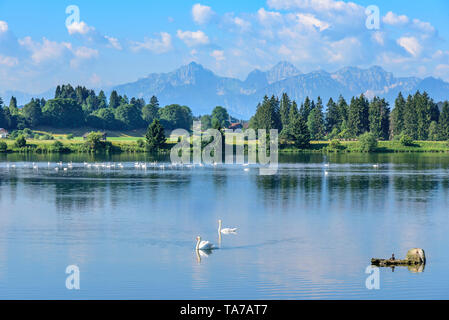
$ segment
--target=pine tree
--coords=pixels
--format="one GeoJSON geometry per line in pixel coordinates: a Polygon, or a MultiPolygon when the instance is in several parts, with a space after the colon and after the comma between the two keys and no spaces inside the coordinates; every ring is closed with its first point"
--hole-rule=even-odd
{"type": "Polygon", "coordinates": [[[349,108],[348,113],[348,128],[350,133],[354,138],[368,131],[369,129],[369,103],[362,93],[360,97],[352,98],[349,108]]]}
{"type": "Polygon", "coordinates": [[[418,139],[417,129],[418,125],[418,118],[413,97],[410,94],[407,99],[405,104],[404,115],[404,127],[403,132],[414,140],[418,139]]]}
{"type": "Polygon", "coordinates": [[[340,118],[339,108],[332,98],[330,98],[327,105],[326,119],[325,124],[326,122],[326,132],[329,133],[333,132],[334,129],[337,129],[337,133],[340,129],[341,124],[342,120],[340,118]]]}
{"type": "Polygon", "coordinates": [[[337,106],[338,104],[339,122],[340,128],[343,124],[343,123],[348,121],[348,105],[346,101],[342,95],[340,95],[338,101],[337,106]]]}
{"type": "Polygon", "coordinates": [[[293,101],[291,105],[290,111],[289,114],[289,124],[296,120],[296,119],[299,115],[299,113],[296,101],[293,101]]]}
{"type": "Polygon", "coordinates": [[[274,129],[280,129],[281,123],[280,125],[279,105],[279,101],[274,98],[274,96],[270,99],[265,95],[263,102],[257,106],[256,114],[255,114],[251,121],[251,127],[255,129],[263,129],[267,130],[274,129]]]}
{"type": "Polygon", "coordinates": [[[449,102],[445,101],[443,105],[439,120],[439,124],[440,138],[443,140],[449,140],[449,102]]]}
{"type": "Polygon", "coordinates": [[[148,145],[148,149],[153,152],[163,148],[165,145],[166,139],[163,126],[160,123],[158,119],[154,119],[151,125],[149,125],[146,135],[147,145],[148,145]]]}
{"type": "Polygon", "coordinates": [[[375,97],[372,101],[369,106],[369,130],[377,139],[381,138],[388,141],[389,135],[389,123],[390,111],[388,107],[388,103],[383,99],[377,98],[379,97],[375,97]]]}
{"type": "Polygon", "coordinates": [[[112,91],[110,96],[109,103],[109,107],[113,109],[115,109],[120,105],[121,101],[121,100],[116,91],[114,91],[116,90],[112,91]]]}
{"type": "Polygon", "coordinates": [[[391,135],[394,136],[399,136],[404,131],[405,123],[404,117],[405,115],[405,108],[406,102],[401,92],[400,92],[397,97],[395,101],[395,107],[391,113],[391,135]]]}
{"type": "Polygon", "coordinates": [[[98,98],[98,108],[100,109],[107,108],[107,100],[105,94],[103,90],[101,90],[99,94],[97,100],[98,98]]]}
{"type": "Polygon", "coordinates": [[[282,125],[280,111],[280,102],[278,98],[273,95],[270,100],[270,106],[272,121],[272,129],[276,129],[280,131],[282,130],[282,125]]]}
{"type": "Polygon", "coordinates": [[[436,121],[432,121],[430,124],[429,128],[428,139],[432,141],[436,141],[440,140],[440,133],[438,124],[436,121]]]}
{"type": "Polygon", "coordinates": [[[422,140],[427,140],[429,137],[429,131],[430,125],[433,121],[437,122],[439,117],[439,111],[436,105],[425,91],[422,95],[418,90],[413,97],[415,109],[417,116],[417,139],[422,140]]]}
{"type": "Polygon", "coordinates": [[[293,142],[296,147],[301,149],[305,149],[309,147],[311,138],[309,130],[306,121],[299,115],[290,123],[286,131],[287,139],[293,142]]]}
{"type": "Polygon", "coordinates": [[[361,132],[360,127],[361,129],[361,124],[359,108],[359,103],[358,98],[352,97],[349,107],[348,112],[348,130],[352,137],[357,137],[361,132]]]}
{"type": "Polygon", "coordinates": [[[289,123],[290,117],[291,101],[286,93],[283,93],[280,103],[280,118],[281,120],[282,128],[287,128],[289,123]]]}
{"type": "Polygon", "coordinates": [[[325,131],[324,124],[324,120],[322,100],[319,96],[315,107],[313,108],[309,114],[308,120],[307,123],[311,137],[314,140],[318,140],[323,139],[325,131]]]}
{"type": "Polygon", "coordinates": [[[308,96],[305,99],[303,104],[302,104],[300,109],[299,112],[303,119],[308,119],[310,113],[312,109],[312,103],[308,96]]]}
{"type": "Polygon", "coordinates": [[[157,97],[156,96],[152,96],[150,100],[150,103],[149,104],[154,107],[159,108],[159,102],[157,97]]]}
{"type": "Polygon", "coordinates": [[[57,99],[61,97],[61,88],[59,84],[56,88],[55,93],[55,99],[57,99]]]}
{"type": "Polygon", "coordinates": [[[13,95],[10,100],[9,109],[11,114],[13,115],[17,115],[19,112],[17,105],[17,100],[13,95]]]}

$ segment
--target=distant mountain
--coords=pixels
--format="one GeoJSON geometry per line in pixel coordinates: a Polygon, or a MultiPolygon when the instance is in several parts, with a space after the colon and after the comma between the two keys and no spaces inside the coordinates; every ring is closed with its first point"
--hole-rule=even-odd
{"type": "MultiPolygon", "coordinates": [[[[285,92],[293,99],[300,103],[308,96],[315,99],[320,95],[326,105],[330,97],[338,99],[340,93],[348,100],[363,93],[370,98],[376,96],[385,97],[392,107],[399,92],[406,96],[414,93],[418,90],[425,91],[437,102],[449,99],[449,83],[432,77],[421,79],[414,77],[397,77],[378,66],[365,69],[354,67],[347,67],[331,73],[321,70],[304,74],[289,62],[281,62],[267,71],[257,70],[250,72],[245,80],[219,76],[197,63],[193,62],[168,73],[153,73],[144,78],[132,83],[128,83],[111,88],[103,88],[108,96],[112,90],[117,90],[120,94],[139,98],[143,97],[147,102],[154,94],[158,97],[161,106],[175,103],[189,106],[195,115],[210,114],[213,108],[218,105],[226,107],[232,116],[243,119],[249,119],[254,113],[258,104],[262,99],[264,95],[274,95],[279,96],[285,92]]],[[[7,105],[12,94],[17,97],[19,105],[25,104],[33,97],[43,97],[47,99],[54,97],[54,88],[46,92],[37,95],[18,92],[3,92],[1,95],[7,105]]]]}
{"type": "Polygon", "coordinates": [[[162,105],[176,103],[190,106],[195,115],[210,113],[213,107],[220,105],[226,107],[232,115],[241,118],[247,119],[253,115],[257,105],[262,99],[264,95],[280,95],[285,92],[292,98],[300,102],[307,96],[315,99],[320,95],[325,104],[330,97],[337,99],[340,94],[349,99],[362,93],[371,98],[377,95],[386,98],[392,106],[399,92],[406,96],[416,92],[416,90],[427,91],[436,102],[449,99],[449,84],[439,79],[431,78],[421,79],[414,77],[397,78],[377,65],[367,69],[362,69],[354,67],[347,67],[332,73],[324,71],[319,71],[303,74],[291,64],[287,62],[281,62],[268,71],[253,70],[244,81],[232,78],[220,77],[209,70],[193,62],[170,73],[152,74],[145,78],[132,83],[121,85],[114,88],[121,94],[149,99],[152,95],[156,95],[162,105]]]}

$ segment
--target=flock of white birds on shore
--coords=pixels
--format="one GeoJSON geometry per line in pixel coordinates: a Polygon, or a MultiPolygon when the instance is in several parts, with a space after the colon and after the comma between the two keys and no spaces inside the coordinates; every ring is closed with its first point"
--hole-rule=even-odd
{"type": "MultiPolygon", "coordinates": [[[[201,163],[195,164],[169,163],[147,162],[121,163],[111,162],[91,163],[87,162],[81,163],[65,162],[59,161],[61,162],[36,163],[36,162],[20,164],[21,163],[7,163],[6,168],[8,169],[25,168],[37,170],[42,169],[50,169],[57,172],[61,171],[65,172],[73,169],[74,168],[81,168],[102,170],[125,169],[145,170],[156,169],[162,170],[169,169],[189,169],[209,167],[214,168],[218,166],[218,163],[206,164],[201,163]]],[[[249,164],[242,164],[243,170],[245,172],[250,172],[249,164]]]]}
{"type": "MultiPolygon", "coordinates": [[[[162,170],[169,169],[190,169],[208,167],[217,167],[218,163],[206,164],[201,163],[195,164],[168,163],[148,162],[123,163],[108,162],[96,163],[89,163],[87,162],[76,164],[72,162],[65,163],[61,162],[48,162],[45,166],[45,163],[39,163],[33,162],[23,164],[21,167],[26,168],[31,168],[35,170],[44,169],[44,168],[51,169],[57,172],[61,171],[65,172],[71,170],[75,167],[83,167],[89,169],[105,170],[118,169],[132,169],[141,170],[158,169],[162,170]]],[[[330,173],[329,169],[330,167],[330,163],[324,163],[324,175],[327,177],[330,173]]],[[[20,167],[19,164],[13,163],[7,163],[6,168],[13,169],[20,167]]],[[[244,172],[250,172],[251,170],[248,164],[241,164],[244,172]]],[[[380,164],[373,164],[371,168],[380,169],[380,164]]]]}

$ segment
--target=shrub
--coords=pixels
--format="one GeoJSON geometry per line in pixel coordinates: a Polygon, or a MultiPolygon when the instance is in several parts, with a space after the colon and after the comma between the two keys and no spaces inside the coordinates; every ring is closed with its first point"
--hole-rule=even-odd
{"type": "Polygon", "coordinates": [[[69,140],[70,140],[74,139],[74,135],[73,134],[69,134],[65,137],[69,140]]]}
{"type": "Polygon", "coordinates": [[[7,151],[7,145],[4,141],[0,141],[0,152],[1,152],[3,153],[7,151]]]}
{"type": "Polygon", "coordinates": [[[52,145],[52,151],[57,152],[63,152],[65,149],[63,143],[59,141],[55,141],[52,145]]]}
{"type": "Polygon", "coordinates": [[[328,148],[328,149],[333,150],[339,150],[344,149],[344,147],[340,142],[339,140],[335,139],[334,139],[329,143],[328,148]]]}
{"type": "Polygon", "coordinates": [[[22,135],[21,135],[15,140],[14,145],[14,147],[18,148],[22,148],[25,147],[27,142],[24,136],[22,135]]]}
{"type": "Polygon", "coordinates": [[[103,134],[100,132],[90,132],[87,137],[85,144],[85,145],[91,152],[104,151],[106,150],[107,145],[103,138],[103,134]]]}
{"type": "Polygon", "coordinates": [[[406,146],[414,146],[414,142],[413,139],[409,136],[405,134],[401,136],[400,141],[401,145],[406,146]]]}
{"type": "Polygon", "coordinates": [[[378,142],[374,134],[368,132],[363,134],[359,137],[359,147],[360,151],[365,152],[372,152],[376,151],[378,144],[378,142]]]}
{"type": "Polygon", "coordinates": [[[140,148],[144,148],[145,146],[145,141],[143,139],[139,139],[138,141],[137,139],[137,146],[140,148]]]}
{"type": "Polygon", "coordinates": [[[48,134],[44,134],[41,138],[43,140],[54,140],[54,137],[48,134]]]}
{"type": "Polygon", "coordinates": [[[22,130],[22,134],[27,138],[31,137],[33,133],[32,133],[31,129],[27,128],[26,128],[22,130]]]}

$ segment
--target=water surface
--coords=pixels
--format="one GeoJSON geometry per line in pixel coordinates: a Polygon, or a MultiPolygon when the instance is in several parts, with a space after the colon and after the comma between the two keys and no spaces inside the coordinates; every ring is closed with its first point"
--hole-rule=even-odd
{"type": "Polygon", "coordinates": [[[246,171],[240,165],[172,168],[159,166],[164,161],[142,155],[101,158],[78,156],[40,156],[0,155],[0,299],[82,299],[86,298],[107,299],[449,299],[449,277],[445,274],[449,268],[449,156],[443,154],[333,155],[309,154],[282,156],[278,175],[260,177],[256,168],[246,171]],[[423,272],[401,268],[380,270],[381,290],[367,290],[365,270],[372,257],[402,257],[413,246],[426,249],[428,262],[423,272]],[[198,256],[194,249],[197,235],[218,245],[217,222],[221,217],[225,226],[240,228],[237,235],[223,236],[218,250],[209,255],[198,256]],[[78,265],[81,273],[81,291],[71,291],[65,287],[67,265],[78,265]],[[134,168],[135,161],[158,162],[157,166],[143,170],[134,168]],[[85,163],[114,163],[116,167],[86,167],[85,163]],[[64,161],[63,168],[55,170],[58,161],[64,161]],[[67,168],[68,161],[73,161],[73,168],[67,168]]]}

